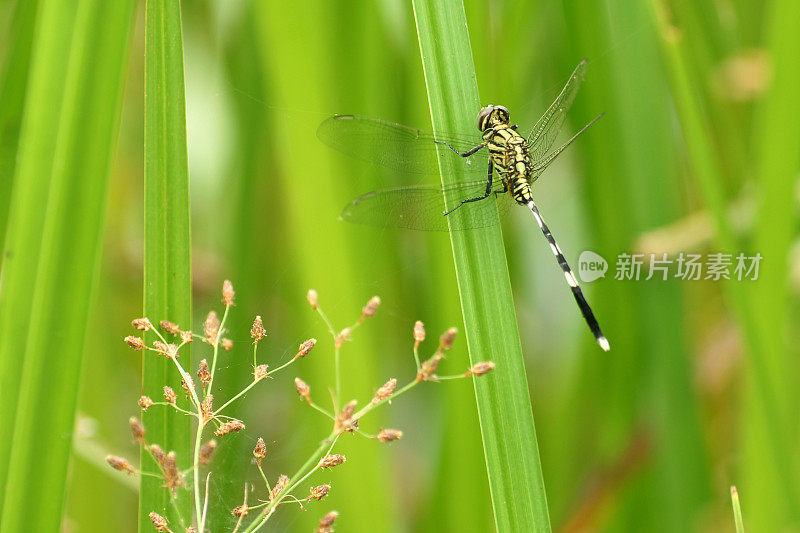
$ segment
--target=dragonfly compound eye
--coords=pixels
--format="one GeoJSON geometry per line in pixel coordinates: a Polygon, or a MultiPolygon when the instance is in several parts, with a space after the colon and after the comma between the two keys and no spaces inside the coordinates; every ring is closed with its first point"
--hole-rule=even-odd
{"type": "Polygon", "coordinates": [[[477,126],[479,131],[484,131],[488,126],[488,120],[495,108],[494,106],[490,105],[482,108],[479,113],[477,117],[477,126]]]}
{"type": "Polygon", "coordinates": [[[497,113],[498,122],[505,124],[509,123],[510,119],[510,114],[507,108],[503,106],[494,106],[497,113]]]}

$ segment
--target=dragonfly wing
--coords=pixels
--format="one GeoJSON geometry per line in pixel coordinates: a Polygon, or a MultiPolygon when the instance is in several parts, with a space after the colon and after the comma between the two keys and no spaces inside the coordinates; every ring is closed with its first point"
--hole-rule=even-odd
{"type": "Polygon", "coordinates": [[[349,203],[344,209],[340,218],[349,222],[380,227],[395,227],[415,230],[434,231],[461,230],[491,226],[498,223],[498,207],[501,213],[507,209],[508,203],[504,198],[495,199],[499,191],[482,200],[465,204],[449,215],[445,216],[445,194],[447,198],[448,208],[455,207],[461,200],[481,196],[485,193],[486,180],[449,185],[444,188],[436,186],[413,186],[379,190],[365,194],[349,203]]]}
{"type": "Polygon", "coordinates": [[[489,156],[485,149],[467,158],[462,158],[442,143],[446,143],[459,152],[464,152],[482,143],[480,137],[427,131],[373,118],[354,115],[335,115],[322,122],[318,128],[317,135],[320,140],[331,147],[352,157],[399,172],[417,174],[439,174],[438,155],[450,158],[457,162],[451,172],[460,172],[470,176],[485,174],[489,156]]]}
{"type": "Polygon", "coordinates": [[[543,158],[555,141],[563,125],[567,113],[573,102],[585,75],[587,62],[584,58],[578,65],[557,98],[537,122],[527,138],[532,159],[536,162],[543,158]]]}

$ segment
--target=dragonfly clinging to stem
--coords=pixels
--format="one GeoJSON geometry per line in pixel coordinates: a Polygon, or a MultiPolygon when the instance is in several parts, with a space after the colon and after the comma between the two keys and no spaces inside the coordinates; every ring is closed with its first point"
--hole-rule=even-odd
{"type": "Polygon", "coordinates": [[[411,186],[379,190],[365,194],[348,203],[340,218],[355,223],[386,227],[390,226],[420,230],[456,231],[489,226],[498,223],[497,210],[510,202],[494,202],[496,196],[508,192],[515,202],[529,208],[560,266],[580,310],[599,346],[607,352],[610,346],[579,286],[577,279],[533,201],[531,185],[567,146],[602,116],[596,117],[557,149],[551,150],[585,74],[587,63],[584,59],[577,66],[558,97],[536,123],[527,137],[523,137],[511,123],[509,109],[498,105],[486,105],[478,113],[477,126],[482,135],[480,142],[472,135],[425,131],[373,118],[354,115],[336,115],[323,121],[317,132],[318,137],[329,146],[357,158],[405,173],[418,174],[435,174],[453,172],[473,177],[476,172],[486,173],[484,178],[461,181],[443,186],[411,186]],[[454,155],[462,157],[461,166],[450,161],[440,165],[440,159],[455,159],[454,155]]]}

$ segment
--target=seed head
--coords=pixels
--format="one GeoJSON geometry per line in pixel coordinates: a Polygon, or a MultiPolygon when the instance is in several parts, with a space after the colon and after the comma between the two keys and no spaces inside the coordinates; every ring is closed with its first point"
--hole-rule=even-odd
{"type": "Polygon", "coordinates": [[[142,409],[146,411],[148,408],[154,405],[154,404],[153,400],[148,396],[144,395],[139,398],[139,399],[137,403],[142,409]]]}
{"type": "Polygon", "coordinates": [[[168,345],[160,341],[154,341],[153,344],[154,349],[158,352],[159,355],[163,355],[166,356],[168,351],[168,345]]]}
{"type": "Polygon", "coordinates": [[[331,487],[330,485],[325,484],[315,487],[310,488],[310,494],[309,499],[316,500],[318,501],[322,499],[327,496],[331,487]]]}
{"type": "Polygon", "coordinates": [[[170,321],[162,320],[160,323],[161,328],[168,333],[174,335],[180,335],[181,331],[177,324],[170,321]]]}
{"type": "Polygon", "coordinates": [[[289,485],[290,479],[287,475],[281,475],[273,487],[270,493],[270,500],[274,500],[280,495],[281,491],[289,485]]]}
{"type": "Polygon", "coordinates": [[[200,408],[203,419],[203,423],[206,423],[210,421],[213,415],[213,409],[212,411],[213,403],[213,395],[209,394],[203,399],[200,408]]]}
{"type": "Polygon", "coordinates": [[[413,336],[415,340],[415,347],[418,347],[419,344],[424,341],[426,337],[426,333],[423,322],[419,321],[415,322],[413,330],[413,336]]]}
{"type": "Polygon", "coordinates": [[[266,446],[263,438],[259,437],[256,445],[253,450],[254,457],[258,459],[260,465],[261,458],[262,460],[266,455],[266,446]]]}
{"type": "Polygon", "coordinates": [[[264,328],[261,316],[256,316],[250,333],[252,338],[254,339],[254,343],[256,344],[266,336],[266,332],[264,328]]]}
{"type": "Polygon", "coordinates": [[[150,451],[156,461],[161,467],[163,469],[165,468],[166,460],[166,454],[162,448],[156,444],[152,444],[150,447],[150,451]]]}
{"type": "Polygon", "coordinates": [[[241,518],[247,516],[249,512],[249,507],[245,504],[241,504],[243,505],[238,506],[232,510],[232,514],[237,517],[241,518]]]}
{"type": "Polygon", "coordinates": [[[362,314],[361,318],[362,322],[365,318],[374,317],[375,313],[380,305],[381,301],[380,297],[376,296],[373,296],[362,309],[362,314]]]}
{"type": "Polygon", "coordinates": [[[211,381],[211,377],[209,367],[206,359],[202,359],[199,364],[198,369],[197,375],[201,382],[203,386],[207,385],[211,381]]]}
{"type": "Polygon", "coordinates": [[[227,338],[223,338],[221,341],[221,345],[226,351],[230,351],[231,350],[233,346],[233,342],[232,340],[227,338]]]}
{"type": "Polygon", "coordinates": [[[149,513],[149,517],[156,529],[156,531],[160,532],[171,533],[171,530],[168,526],[167,520],[162,516],[154,512],[149,513]]]}
{"type": "Polygon", "coordinates": [[[345,456],[337,454],[328,454],[320,461],[319,466],[321,469],[330,468],[340,465],[346,461],[345,456]]]}
{"type": "Polygon", "coordinates": [[[137,351],[139,351],[143,349],[145,345],[143,339],[138,337],[132,336],[127,336],[124,340],[130,347],[137,351]]]}
{"type": "Polygon", "coordinates": [[[167,346],[167,350],[165,354],[168,359],[177,359],[179,356],[178,350],[178,346],[174,344],[168,344],[167,346]]]}
{"type": "Polygon", "coordinates": [[[310,396],[310,388],[307,383],[298,377],[295,377],[295,383],[296,389],[298,393],[301,397],[305,398],[307,402],[311,403],[310,396]]]}
{"type": "Polygon", "coordinates": [[[397,383],[397,379],[392,378],[377,390],[372,402],[374,405],[385,399],[389,398],[394,392],[396,388],[397,383]]]}
{"type": "Polygon", "coordinates": [[[232,283],[228,280],[223,281],[222,296],[222,302],[227,306],[234,306],[234,300],[235,292],[232,283]]]}
{"type": "Polygon", "coordinates": [[[478,376],[484,375],[491,371],[495,368],[495,363],[491,361],[486,361],[480,362],[474,364],[465,374],[467,377],[471,375],[478,376]]]}
{"type": "Polygon", "coordinates": [[[385,443],[400,439],[404,433],[400,430],[392,429],[381,429],[377,436],[377,438],[380,442],[385,443]]]}
{"type": "Polygon", "coordinates": [[[335,347],[338,349],[342,347],[345,341],[351,341],[351,335],[352,331],[350,327],[346,327],[336,336],[335,341],[335,347]]]}
{"type": "Polygon", "coordinates": [[[357,400],[354,399],[347,403],[337,417],[335,425],[336,425],[337,429],[352,432],[358,428],[358,420],[353,418],[357,404],[357,400]]]}
{"type": "Polygon", "coordinates": [[[213,345],[217,342],[220,332],[219,330],[220,326],[220,322],[217,315],[214,311],[210,311],[208,314],[204,323],[204,332],[208,343],[213,345]]]}
{"type": "Polygon", "coordinates": [[[175,495],[177,487],[185,486],[184,475],[178,468],[175,451],[170,451],[166,456],[163,462],[163,470],[165,483],[166,487],[170,489],[175,495]]]}
{"type": "Polygon", "coordinates": [[[304,357],[312,350],[318,340],[314,338],[307,340],[300,345],[298,349],[298,353],[296,354],[295,359],[299,358],[304,357]]]}
{"type": "Polygon", "coordinates": [[[434,381],[438,378],[435,373],[443,356],[442,352],[437,352],[430,358],[422,363],[416,378],[417,382],[422,381],[434,381]]]}
{"type": "Polygon", "coordinates": [[[131,464],[124,458],[111,455],[106,456],[106,460],[111,467],[117,470],[126,472],[130,475],[134,474],[135,470],[131,464]]]}
{"type": "Polygon", "coordinates": [[[176,394],[172,388],[168,386],[164,386],[164,396],[166,401],[170,404],[175,405],[177,399],[177,395],[176,394]]]}
{"type": "Polygon", "coordinates": [[[447,351],[451,349],[454,339],[457,333],[457,329],[454,327],[450,327],[440,338],[440,345],[439,349],[447,351]]]}
{"type": "Polygon", "coordinates": [[[319,529],[314,533],[332,533],[333,529],[332,528],[334,523],[338,516],[338,511],[331,511],[322,518],[319,522],[319,529]]]}
{"type": "Polygon", "coordinates": [[[138,418],[134,417],[129,417],[129,424],[131,428],[132,434],[134,438],[139,445],[145,445],[145,429],[141,422],[138,418]]]}
{"type": "Polygon", "coordinates": [[[181,341],[184,343],[191,343],[193,340],[193,333],[190,331],[181,331],[180,334],[181,341]]]}
{"type": "Polygon", "coordinates": [[[307,299],[312,308],[312,309],[317,310],[319,307],[318,300],[318,296],[317,292],[313,289],[309,289],[307,293],[307,299]]]}
{"type": "Polygon", "coordinates": [[[217,445],[217,441],[213,439],[201,445],[198,457],[198,461],[201,465],[205,465],[210,463],[213,454],[216,449],[217,445]]]}
{"type": "Polygon", "coordinates": [[[268,368],[269,368],[267,364],[261,364],[255,368],[253,373],[255,381],[259,381],[266,378],[268,374],[268,368]]]}
{"type": "Polygon", "coordinates": [[[217,436],[221,436],[225,435],[229,433],[236,432],[243,430],[245,426],[243,422],[235,419],[233,419],[224,423],[217,429],[215,433],[217,436]]]}
{"type": "Polygon", "coordinates": [[[142,331],[146,331],[153,328],[148,318],[144,317],[145,318],[139,318],[132,320],[132,324],[134,328],[142,331]]]}
{"type": "Polygon", "coordinates": [[[181,385],[187,394],[191,395],[193,390],[195,389],[193,381],[191,377],[189,376],[185,376],[187,377],[181,380],[181,385]]]}

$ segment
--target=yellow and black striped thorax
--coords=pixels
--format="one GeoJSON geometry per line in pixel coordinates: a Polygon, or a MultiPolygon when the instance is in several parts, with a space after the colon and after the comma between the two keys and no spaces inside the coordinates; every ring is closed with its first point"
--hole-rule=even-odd
{"type": "Polygon", "coordinates": [[[507,185],[514,200],[522,204],[526,204],[532,200],[529,179],[532,169],[532,161],[527,142],[510,124],[510,112],[503,106],[489,104],[481,109],[477,118],[477,127],[483,134],[484,142],[490,153],[491,161],[503,181],[507,185]]]}
{"type": "Polygon", "coordinates": [[[483,137],[494,166],[501,178],[508,186],[511,194],[515,201],[522,204],[527,204],[532,198],[528,176],[532,169],[532,161],[526,139],[520,135],[517,131],[506,124],[497,124],[484,131],[483,137]]]}

